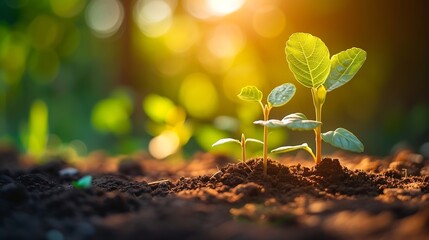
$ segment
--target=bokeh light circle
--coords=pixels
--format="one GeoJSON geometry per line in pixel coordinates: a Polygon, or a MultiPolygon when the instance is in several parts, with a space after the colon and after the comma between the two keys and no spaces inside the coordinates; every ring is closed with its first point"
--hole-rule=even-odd
{"type": "Polygon", "coordinates": [[[218,109],[218,95],[217,91],[210,78],[206,74],[200,73],[194,73],[187,76],[181,85],[179,93],[179,98],[181,103],[185,108],[190,115],[197,118],[212,118],[218,109]]]}
{"type": "Polygon", "coordinates": [[[124,16],[124,12],[122,4],[117,0],[93,0],[87,5],[86,16],[86,21],[88,25],[96,36],[100,37],[105,38],[112,36],[118,31],[123,21],[124,16]]]}
{"type": "Polygon", "coordinates": [[[238,52],[242,50],[246,42],[245,36],[241,30],[237,25],[229,24],[221,24],[216,27],[211,33],[207,41],[207,46],[210,51],[216,56],[222,58],[234,57],[238,52]]]}
{"type": "Polygon", "coordinates": [[[209,7],[210,7],[211,11],[214,15],[221,16],[223,16],[229,14],[238,10],[244,4],[244,0],[206,0],[209,7]]]}
{"type": "Polygon", "coordinates": [[[68,18],[73,17],[80,13],[84,7],[85,5],[85,0],[60,0],[62,1],[55,0],[51,0],[50,2],[52,10],[54,13],[61,17],[68,18]]]}
{"type": "Polygon", "coordinates": [[[134,8],[134,19],[142,33],[149,37],[159,37],[165,34],[169,30],[172,23],[172,10],[170,5],[166,2],[162,0],[138,0],[134,8]]]}

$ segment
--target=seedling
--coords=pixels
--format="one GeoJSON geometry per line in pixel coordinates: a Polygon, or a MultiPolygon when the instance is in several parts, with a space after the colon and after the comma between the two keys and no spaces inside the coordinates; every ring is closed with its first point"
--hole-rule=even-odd
{"type": "Polygon", "coordinates": [[[212,147],[223,144],[232,142],[237,143],[241,145],[242,153],[242,160],[244,164],[246,160],[246,143],[249,142],[254,142],[262,144],[265,144],[261,141],[256,139],[250,138],[248,138],[246,139],[244,134],[241,135],[241,140],[239,140],[231,138],[224,138],[219,140],[212,145],[212,147]]]}
{"type": "MultiPolygon", "coordinates": [[[[285,51],[287,60],[289,67],[297,81],[304,86],[311,89],[316,118],[316,122],[322,122],[322,107],[326,99],[326,94],[350,81],[362,66],[366,59],[366,52],[359,48],[350,48],[331,57],[328,49],[321,39],[310,34],[306,33],[294,33],[286,43],[285,51]]],[[[354,134],[343,128],[338,128],[334,131],[322,133],[321,124],[315,128],[316,156],[315,163],[319,163],[321,160],[322,147],[321,142],[322,138],[326,142],[334,146],[345,150],[357,152],[363,152],[364,146],[354,134]]]]}
{"type": "Polygon", "coordinates": [[[264,128],[263,139],[263,175],[266,176],[267,174],[267,166],[268,144],[268,121],[270,112],[273,107],[279,107],[287,103],[295,94],[296,88],[292,83],[286,83],[279,86],[275,87],[267,97],[267,103],[265,104],[262,103],[263,94],[257,87],[253,86],[247,86],[241,89],[241,91],[238,96],[241,99],[247,101],[255,101],[259,103],[262,109],[263,115],[263,121],[257,121],[253,123],[258,124],[262,124],[264,128]]]}
{"type": "Polygon", "coordinates": [[[77,189],[87,189],[91,187],[92,181],[92,176],[88,175],[85,176],[76,181],[73,181],[73,186],[77,189]]]}

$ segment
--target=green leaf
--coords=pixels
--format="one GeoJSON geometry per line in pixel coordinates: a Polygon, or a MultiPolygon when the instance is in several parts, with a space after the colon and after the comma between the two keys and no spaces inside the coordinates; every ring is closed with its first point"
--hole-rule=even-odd
{"type": "Polygon", "coordinates": [[[312,150],[308,145],[307,143],[304,143],[300,145],[290,146],[285,146],[274,149],[270,152],[275,153],[281,153],[293,151],[301,149],[306,151],[310,153],[311,154],[313,158],[315,158],[314,154],[312,150]]]}
{"type": "Polygon", "coordinates": [[[212,147],[223,144],[231,142],[233,142],[237,143],[241,145],[241,142],[239,140],[231,138],[224,138],[222,139],[221,139],[216,142],[212,145],[212,147]]]}
{"type": "Polygon", "coordinates": [[[249,138],[248,138],[244,141],[247,143],[248,142],[253,142],[257,143],[264,144],[263,142],[257,139],[249,138]]]}
{"type": "Polygon", "coordinates": [[[257,87],[253,86],[247,86],[242,88],[238,96],[240,99],[248,101],[255,101],[260,102],[262,99],[263,95],[262,93],[257,87]]]}
{"type": "Polygon", "coordinates": [[[295,130],[310,130],[314,129],[322,124],[321,122],[316,121],[312,120],[308,120],[306,116],[302,113],[295,113],[285,116],[282,120],[283,124],[290,129],[295,130]]]}
{"type": "Polygon", "coordinates": [[[366,55],[367,55],[365,51],[359,48],[353,48],[343,51],[331,57],[331,67],[329,75],[327,79],[324,84],[324,85],[328,92],[329,92],[345,84],[352,79],[359,70],[364,63],[366,59],[366,55]]]}
{"type": "Polygon", "coordinates": [[[287,103],[294,95],[296,91],[296,88],[294,84],[290,83],[286,83],[281,85],[274,88],[269,95],[267,99],[268,103],[269,103],[274,107],[278,107],[283,105],[287,103]]]}
{"type": "Polygon", "coordinates": [[[341,149],[356,152],[362,152],[364,151],[364,147],[362,143],[360,141],[354,134],[347,130],[343,128],[338,128],[334,131],[330,131],[325,133],[322,133],[322,139],[333,146],[337,147],[341,149]]]}
{"type": "Polygon", "coordinates": [[[317,88],[325,82],[330,70],[330,55],[328,49],[321,39],[310,34],[306,33],[293,33],[286,43],[285,52],[289,67],[297,81],[307,88],[317,88]]]}
{"type": "Polygon", "coordinates": [[[252,123],[259,125],[271,127],[283,127],[284,125],[284,123],[282,121],[274,119],[272,119],[267,121],[259,120],[255,121],[252,123]]]}
{"type": "Polygon", "coordinates": [[[86,189],[90,187],[92,183],[92,176],[88,175],[86,175],[77,181],[73,181],[73,186],[77,189],[86,189]]]}

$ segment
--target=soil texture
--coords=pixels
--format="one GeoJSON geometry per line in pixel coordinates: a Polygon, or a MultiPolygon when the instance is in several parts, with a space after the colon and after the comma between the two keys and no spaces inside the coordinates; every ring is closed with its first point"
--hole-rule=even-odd
{"type": "Polygon", "coordinates": [[[387,159],[378,159],[366,156],[352,156],[342,155],[325,159],[315,167],[308,160],[292,159],[268,160],[268,176],[263,176],[263,159],[254,159],[238,163],[227,157],[205,153],[195,155],[193,160],[181,165],[168,165],[141,155],[121,159],[104,157],[100,160],[99,155],[89,156],[84,163],[72,163],[59,159],[36,165],[29,165],[12,150],[2,150],[0,159],[0,239],[240,239],[429,239],[429,162],[420,155],[407,151],[402,151],[387,159]],[[71,183],[86,175],[93,176],[92,185],[86,189],[75,189],[71,183]]]}

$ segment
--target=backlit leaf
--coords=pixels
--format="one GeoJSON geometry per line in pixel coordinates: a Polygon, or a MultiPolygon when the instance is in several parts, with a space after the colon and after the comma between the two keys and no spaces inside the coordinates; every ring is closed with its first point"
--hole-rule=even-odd
{"type": "Polygon", "coordinates": [[[257,139],[249,138],[248,138],[244,141],[247,143],[248,142],[253,142],[257,143],[264,144],[263,142],[257,139]]]}
{"type": "Polygon", "coordinates": [[[290,83],[286,83],[281,85],[274,88],[269,95],[267,99],[268,103],[270,103],[272,106],[277,107],[281,106],[287,103],[294,95],[296,91],[296,88],[294,84],[290,83]]]}
{"type": "Polygon", "coordinates": [[[212,147],[226,143],[233,142],[237,143],[241,145],[241,142],[239,140],[231,138],[225,138],[221,139],[216,142],[212,145],[212,147]]]}
{"type": "Polygon", "coordinates": [[[266,121],[260,120],[255,121],[252,123],[259,125],[271,127],[283,127],[284,125],[284,123],[282,121],[274,119],[266,121]]]}
{"type": "Polygon", "coordinates": [[[364,146],[360,141],[354,134],[347,130],[343,128],[338,128],[334,131],[330,131],[325,133],[322,133],[322,139],[333,146],[337,147],[341,149],[350,151],[355,152],[363,152],[364,150],[364,146]]]}
{"type": "Polygon", "coordinates": [[[306,116],[302,113],[294,113],[288,115],[282,119],[283,124],[287,127],[293,130],[310,130],[314,129],[322,124],[321,122],[316,121],[312,120],[308,120],[306,116]]]}
{"type": "Polygon", "coordinates": [[[281,153],[293,151],[302,149],[310,153],[310,156],[311,154],[313,158],[315,158],[314,154],[312,150],[308,145],[307,143],[304,143],[300,145],[290,146],[285,146],[274,149],[270,152],[275,153],[281,153]]]}
{"type": "Polygon", "coordinates": [[[327,79],[324,84],[325,88],[329,92],[345,84],[352,79],[359,70],[364,63],[366,59],[366,55],[367,55],[365,51],[359,48],[353,48],[343,51],[331,57],[331,67],[329,75],[327,79]]]}
{"type": "Polygon", "coordinates": [[[247,86],[242,88],[238,96],[240,99],[248,101],[261,101],[263,96],[262,92],[256,87],[254,86],[247,86]]]}
{"type": "Polygon", "coordinates": [[[323,84],[329,74],[330,68],[330,55],[328,49],[321,39],[310,34],[306,33],[293,33],[286,43],[285,52],[289,67],[297,81],[306,87],[311,88],[316,88],[323,84]]]}

